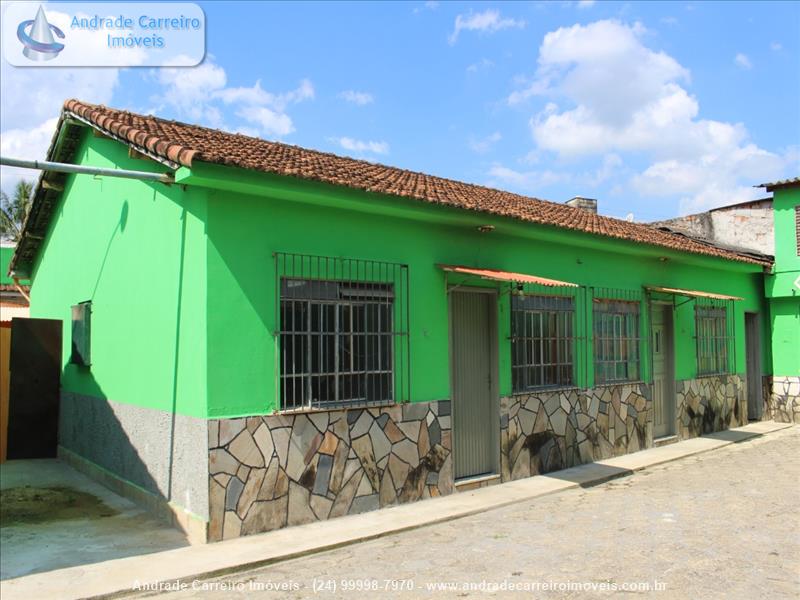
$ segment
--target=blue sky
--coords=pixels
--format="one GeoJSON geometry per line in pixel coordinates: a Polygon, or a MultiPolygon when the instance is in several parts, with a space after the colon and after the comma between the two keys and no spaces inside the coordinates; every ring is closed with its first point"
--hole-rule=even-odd
{"type": "MultiPolygon", "coordinates": [[[[43,156],[63,98],[72,97],[241,132],[558,201],[577,195],[599,198],[601,213],[647,221],[757,197],[753,184],[800,173],[800,3],[720,2],[373,3],[313,3],[200,2],[207,16],[207,58],[194,69],[16,69],[3,61],[0,122],[3,154],[43,156]]],[[[2,184],[6,191],[20,173],[5,169],[2,184]]]]}

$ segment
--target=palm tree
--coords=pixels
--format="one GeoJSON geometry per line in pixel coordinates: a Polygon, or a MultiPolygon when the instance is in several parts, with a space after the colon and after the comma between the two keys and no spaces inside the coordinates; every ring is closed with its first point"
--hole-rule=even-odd
{"type": "Polygon", "coordinates": [[[4,192],[0,192],[0,238],[12,241],[16,243],[20,241],[24,221],[30,206],[32,198],[33,183],[25,180],[20,180],[16,185],[12,199],[4,192]]]}

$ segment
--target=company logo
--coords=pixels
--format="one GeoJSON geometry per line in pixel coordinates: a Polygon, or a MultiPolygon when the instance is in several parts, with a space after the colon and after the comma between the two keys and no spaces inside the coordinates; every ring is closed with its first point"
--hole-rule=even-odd
{"type": "Polygon", "coordinates": [[[56,26],[49,24],[41,4],[34,20],[23,20],[19,25],[17,31],[17,37],[24,46],[23,53],[28,59],[35,61],[46,61],[55,58],[65,48],[64,44],[54,41],[53,32],[60,40],[65,37],[64,33],[56,26]]]}
{"type": "Polygon", "coordinates": [[[201,63],[205,55],[205,14],[197,4],[188,2],[153,1],[143,2],[68,2],[49,3],[44,0],[7,1],[0,0],[2,16],[0,20],[0,43],[5,60],[15,67],[30,68],[93,67],[192,67],[201,63]]]}

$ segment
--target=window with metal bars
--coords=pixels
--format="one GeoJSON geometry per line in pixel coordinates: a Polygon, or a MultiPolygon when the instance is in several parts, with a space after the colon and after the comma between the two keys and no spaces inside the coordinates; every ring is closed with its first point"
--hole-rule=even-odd
{"type": "Polygon", "coordinates": [[[512,383],[514,392],[551,387],[574,386],[574,320],[575,316],[574,299],[569,297],[527,296],[512,296],[512,383]]]}
{"type": "Polygon", "coordinates": [[[279,289],[280,399],[282,410],[330,407],[357,404],[381,404],[404,401],[408,396],[407,271],[406,266],[368,261],[278,254],[277,276],[279,289]]]}
{"type": "Polygon", "coordinates": [[[640,377],[640,331],[639,326],[640,302],[607,299],[593,299],[594,360],[595,380],[597,384],[631,381],[638,381],[640,377]]]}
{"type": "Polygon", "coordinates": [[[698,374],[703,375],[723,374],[728,372],[728,347],[729,341],[727,321],[727,309],[722,306],[713,306],[697,305],[695,309],[697,358],[698,374]]]}

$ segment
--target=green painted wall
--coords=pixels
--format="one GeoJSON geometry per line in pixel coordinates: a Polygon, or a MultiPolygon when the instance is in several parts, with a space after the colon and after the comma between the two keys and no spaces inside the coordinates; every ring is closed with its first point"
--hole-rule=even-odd
{"type": "Polygon", "coordinates": [[[776,189],[773,194],[774,219],[775,225],[775,273],[781,273],[792,272],[800,274],[800,256],[798,252],[798,243],[796,232],[795,210],[800,204],[800,184],[793,187],[776,189]]]}
{"type": "MultiPolygon", "coordinates": [[[[646,256],[619,253],[644,252],[644,247],[496,218],[427,206],[420,203],[269,176],[254,184],[263,197],[219,189],[210,193],[208,207],[209,415],[232,416],[275,409],[275,303],[273,251],[380,260],[409,264],[410,284],[412,400],[422,401],[449,398],[448,321],[445,275],[435,263],[478,265],[563,279],[591,286],[641,290],[643,285],[654,284],[714,291],[745,297],[735,305],[736,343],[735,372],[744,372],[744,310],[764,313],[761,268],[712,259],[687,256],[689,263],[680,262],[681,255],[657,249],[646,256]],[[495,224],[495,232],[480,235],[474,227],[483,223],[495,224]],[[659,255],[670,257],[666,262],[657,259],[659,255]]],[[[682,379],[696,376],[693,301],[676,308],[677,378],[682,379]]],[[[510,306],[508,293],[500,297],[499,315],[500,393],[510,394],[510,306]]],[[[234,179],[221,177],[218,169],[204,177],[200,168],[196,178],[185,172],[186,181],[242,189],[249,184],[248,173],[234,179]]],[[[451,275],[451,283],[467,282],[451,275]]]]}
{"type": "Polygon", "coordinates": [[[8,285],[13,284],[13,279],[8,274],[8,268],[14,252],[14,246],[4,246],[0,246],[0,284],[4,284],[8,285]]]}
{"type": "MultiPolygon", "coordinates": [[[[760,267],[655,248],[385,196],[297,180],[201,164],[177,172],[179,185],[167,186],[113,178],[71,177],[34,270],[31,315],[65,320],[63,389],[188,415],[222,417],[270,412],[276,408],[274,251],[389,261],[409,265],[412,401],[449,398],[447,280],[435,263],[476,265],[542,275],[600,288],[622,288],[639,292],[647,284],[708,290],[745,297],[735,305],[736,349],[733,371],[744,372],[744,310],[765,314],[760,267]],[[67,364],[71,304],[93,299],[92,332],[93,366],[88,370],[67,364]],[[475,228],[483,223],[496,226],[495,232],[480,235],[475,228]]],[[[131,159],[119,143],[87,135],[75,162],[143,170],[163,169],[153,162],[131,159]]],[[[696,376],[693,301],[676,307],[677,378],[696,376]]],[[[507,291],[500,296],[498,315],[500,392],[510,394],[510,301],[507,291]]],[[[579,381],[592,385],[592,363],[582,365],[579,381]]],[[[587,310],[589,300],[579,293],[577,311],[587,310]]],[[[645,307],[641,334],[649,339],[645,307]]],[[[450,283],[476,283],[450,275],[450,283]]],[[[643,375],[649,378],[649,364],[645,360],[643,375]]]]}
{"type": "MultiPolygon", "coordinates": [[[[35,266],[31,296],[31,316],[64,320],[62,389],[143,406],[197,416],[206,415],[206,240],[205,235],[206,191],[116,178],[81,175],[70,177],[35,266]],[[70,352],[71,305],[92,299],[92,367],[88,368],[68,364],[70,352]]],[[[152,161],[129,159],[126,147],[114,141],[87,134],[74,161],[86,165],[161,171],[165,168],[152,161]]]]}
{"type": "Polygon", "coordinates": [[[795,218],[796,207],[800,206],[800,186],[774,189],[775,261],[774,274],[765,278],[766,293],[769,298],[772,332],[772,373],[777,376],[800,376],[800,289],[794,284],[800,277],[800,257],[798,253],[795,218]]]}
{"type": "Polygon", "coordinates": [[[780,298],[771,298],[770,303],[772,334],[772,358],[773,374],[777,376],[800,376],[800,299],[793,297],[784,297],[780,298]]]}

